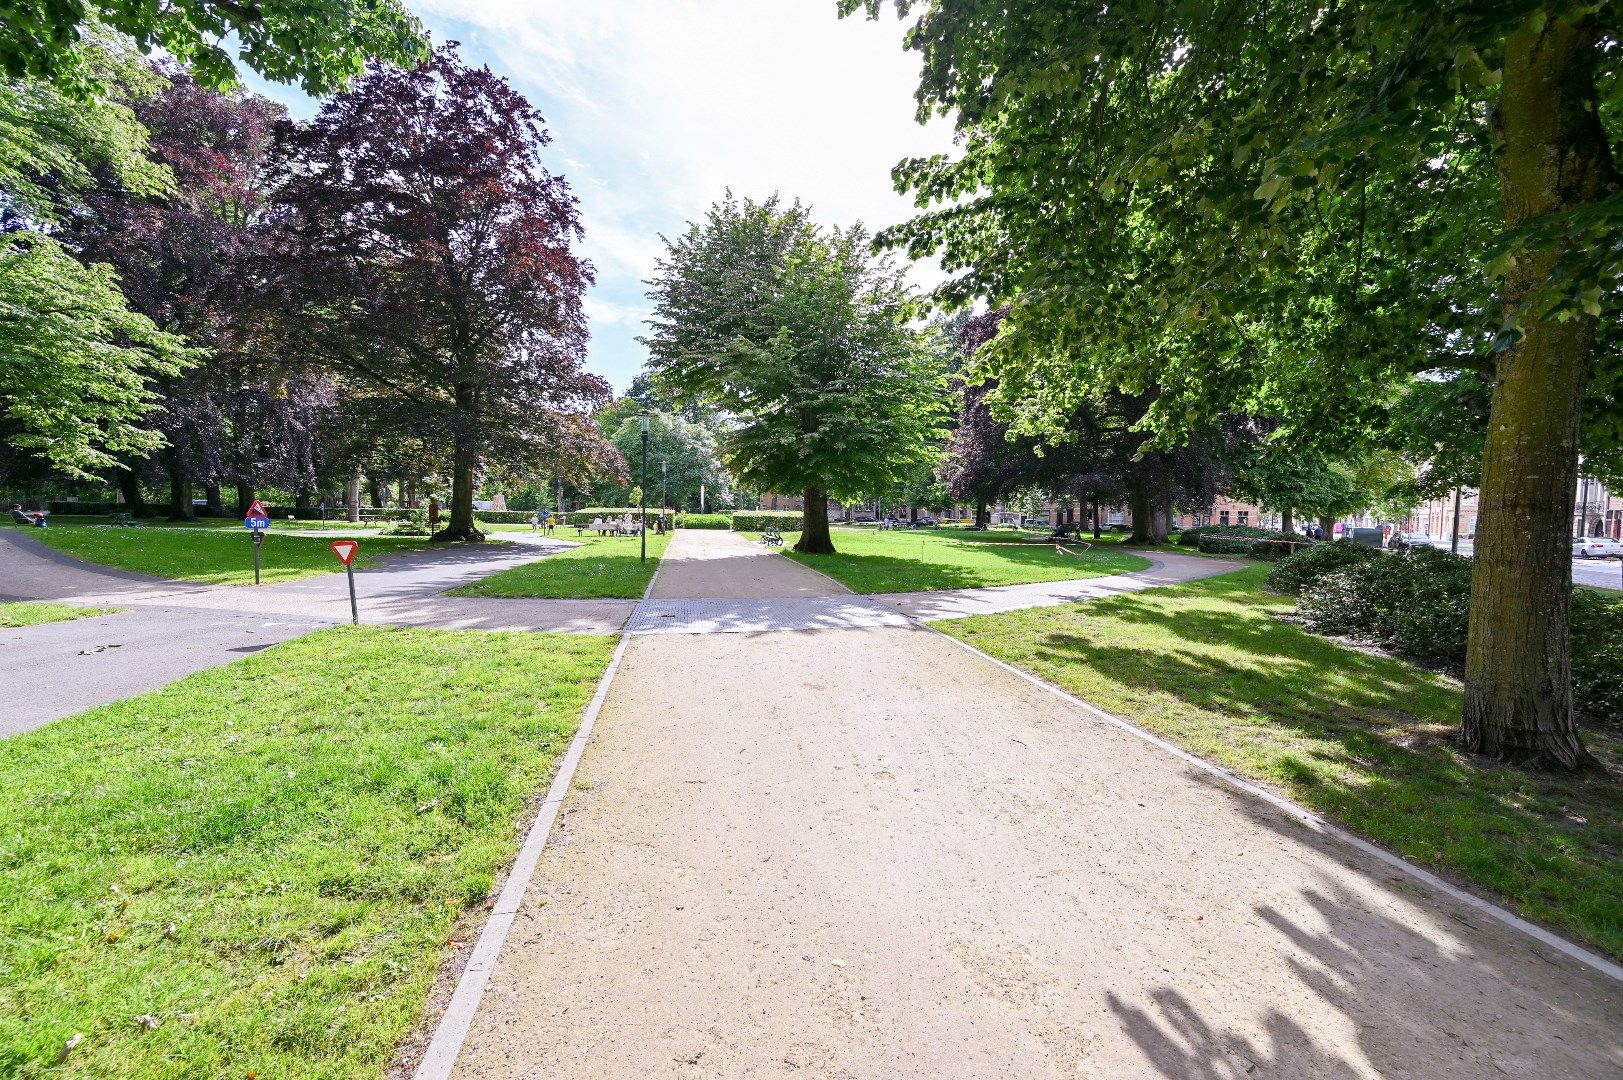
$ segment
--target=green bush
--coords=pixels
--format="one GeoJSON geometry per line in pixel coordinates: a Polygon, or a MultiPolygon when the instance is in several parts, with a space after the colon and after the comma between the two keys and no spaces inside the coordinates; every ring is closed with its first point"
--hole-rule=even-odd
{"type": "Polygon", "coordinates": [[[767,529],[776,529],[782,531],[797,531],[802,528],[803,516],[800,511],[736,511],[731,516],[731,529],[735,531],[761,531],[767,529]]]}
{"type": "Polygon", "coordinates": [[[1208,524],[1185,529],[1180,532],[1176,542],[1181,546],[1200,547],[1200,537],[1211,534],[1272,538],[1281,535],[1275,531],[1246,525],[1224,525],[1208,524]]]}
{"type": "Polygon", "coordinates": [[[1297,610],[1310,629],[1368,640],[1418,660],[1456,666],[1464,663],[1470,584],[1470,560],[1433,549],[1421,548],[1359,561],[1324,576],[1304,589],[1297,610]]]}
{"type": "MultiPolygon", "coordinates": [[[[1392,554],[1375,553],[1307,583],[1296,609],[1305,625],[1318,632],[1348,636],[1378,644],[1398,654],[1459,669],[1465,661],[1470,591],[1470,561],[1429,547],[1392,554]]],[[[1571,612],[1572,681],[1575,707],[1590,720],[1615,723],[1623,719],[1623,601],[1595,590],[1574,589],[1571,612]]]]}
{"type": "Polygon", "coordinates": [[[1381,551],[1344,540],[1317,544],[1301,549],[1281,559],[1268,571],[1266,582],[1268,587],[1277,592],[1294,595],[1333,571],[1381,556],[1381,551]]]}
{"type": "Polygon", "coordinates": [[[1590,718],[1615,723],[1623,721],[1623,596],[1611,596],[1592,589],[1575,589],[1572,606],[1572,675],[1575,705],[1590,718]]]}
{"type": "MultiPolygon", "coordinates": [[[[1195,527],[1180,534],[1179,545],[1195,546],[1204,553],[1238,555],[1271,560],[1282,559],[1298,549],[1285,544],[1267,542],[1287,539],[1281,531],[1250,526],[1229,525],[1195,527]]],[[[1298,535],[1288,539],[1304,544],[1310,542],[1298,535]]]]}
{"type": "Polygon", "coordinates": [[[528,524],[532,513],[540,514],[540,511],[524,510],[507,510],[503,511],[485,510],[476,510],[474,516],[476,521],[481,521],[494,524],[528,524]]]}
{"type": "Polygon", "coordinates": [[[725,530],[731,528],[731,515],[723,513],[682,513],[677,516],[676,524],[678,528],[725,530]]]}

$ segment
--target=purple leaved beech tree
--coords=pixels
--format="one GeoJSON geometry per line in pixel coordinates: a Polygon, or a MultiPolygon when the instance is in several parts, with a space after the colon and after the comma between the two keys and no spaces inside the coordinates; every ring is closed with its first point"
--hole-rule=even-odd
{"type": "Polygon", "coordinates": [[[359,420],[380,439],[415,438],[443,448],[451,464],[450,518],[435,540],[482,540],[473,518],[475,485],[484,462],[540,467],[580,485],[606,470],[622,474],[625,463],[589,421],[590,408],[608,399],[610,386],[581,368],[588,336],[581,302],[593,268],[571,250],[582,234],[576,204],[565,181],[544,168],[541,152],[550,140],[539,114],[503,78],[460,61],[453,42],[410,71],[375,67],[348,92],[331,99],[309,125],[285,127],[273,165],[279,235],[278,291],[288,310],[283,324],[315,362],[359,383],[368,414],[359,420]]]}
{"type": "MultiPolygon", "coordinates": [[[[135,114],[150,132],[150,156],[168,169],[174,182],[158,196],[128,190],[111,170],[100,171],[96,187],[65,223],[62,235],[86,261],[112,264],[129,305],[161,327],[206,350],[204,362],[155,381],[159,405],[146,421],[165,437],[158,459],[169,480],[171,518],[192,517],[194,487],[203,484],[212,510],[220,511],[220,484],[234,483],[241,493],[259,482],[298,483],[285,445],[305,425],[312,410],[307,381],[284,379],[273,359],[250,342],[256,296],[252,271],[265,255],[263,172],[275,125],[286,116],[281,105],[244,92],[223,93],[203,87],[182,71],[160,67],[166,85],[157,93],[134,103],[135,114]]],[[[129,461],[117,479],[132,509],[143,511],[137,462],[129,461]]]]}

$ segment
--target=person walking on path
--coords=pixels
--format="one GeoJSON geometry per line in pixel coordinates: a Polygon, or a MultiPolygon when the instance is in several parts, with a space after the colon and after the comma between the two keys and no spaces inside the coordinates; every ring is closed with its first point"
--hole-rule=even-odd
{"type": "Polygon", "coordinates": [[[427,513],[427,519],[431,531],[436,531],[440,517],[440,509],[436,499],[431,497],[428,504],[427,513]]]}
{"type": "Polygon", "coordinates": [[[541,525],[541,517],[533,511],[529,519],[532,531],[532,535],[538,533],[541,525]]]}

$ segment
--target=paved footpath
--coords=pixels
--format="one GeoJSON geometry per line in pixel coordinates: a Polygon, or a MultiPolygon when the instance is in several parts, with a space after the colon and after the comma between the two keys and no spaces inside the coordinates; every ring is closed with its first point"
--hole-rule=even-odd
{"type": "MultiPolygon", "coordinates": [[[[729,633],[651,633],[632,636],[569,796],[475,1016],[456,1067],[459,1077],[1329,1077],[1617,1077],[1623,1068],[1623,1000],[1618,983],[1405,878],[1354,848],[1308,830],[1273,808],[916,625],[855,624],[823,629],[729,633]]],[[[656,585],[659,603],[711,599],[723,564],[733,599],[851,602],[831,581],[725,534],[685,532],[672,545],[656,585]]]]}

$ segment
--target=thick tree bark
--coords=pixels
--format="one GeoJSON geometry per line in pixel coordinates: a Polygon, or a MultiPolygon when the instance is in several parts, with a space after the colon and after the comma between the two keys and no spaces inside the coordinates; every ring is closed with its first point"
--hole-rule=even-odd
{"type": "MultiPolygon", "coordinates": [[[[1497,357],[1484,458],[1472,577],[1464,710],[1460,738],[1464,748],[1503,760],[1575,768],[1587,759],[1572,714],[1569,629],[1571,584],[1569,537],[1575,498],[1579,421],[1595,325],[1586,315],[1565,321],[1525,319],[1520,340],[1497,357]]],[[[1539,30],[1527,25],[1507,39],[1496,131],[1502,143],[1499,171],[1507,225],[1513,228],[1533,218],[1599,200],[1616,186],[1616,174],[1597,112],[1592,73],[1597,51],[1594,21],[1550,18],[1539,30]]],[[[1521,254],[1502,288],[1507,314],[1535,293],[1561,255],[1558,249],[1521,254]]]]}
{"type": "Polygon", "coordinates": [[[170,502],[168,519],[172,521],[186,521],[195,519],[195,510],[192,503],[193,495],[192,479],[185,471],[184,467],[177,459],[177,455],[171,452],[169,456],[169,466],[170,502]]]}
{"type": "Polygon", "coordinates": [[[1100,504],[1098,497],[1094,497],[1091,503],[1091,514],[1092,518],[1091,523],[1093,539],[1098,540],[1101,538],[1101,532],[1102,528],[1100,504]]]}
{"type": "Polygon", "coordinates": [[[1169,532],[1168,512],[1166,507],[1158,506],[1150,495],[1137,491],[1129,492],[1129,505],[1132,515],[1132,532],[1127,541],[1132,544],[1157,544],[1166,542],[1169,532]]]}
{"type": "Polygon", "coordinates": [[[220,485],[213,481],[206,481],[204,485],[207,515],[211,517],[224,517],[223,502],[220,485]]]}
{"type": "Polygon", "coordinates": [[[460,446],[453,452],[452,490],[449,508],[449,521],[446,527],[433,535],[431,539],[436,542],[457,541],[483,541],[486,536],[477,528],[474,518],[474,476],[476,469],[475,456],[471,448],[460,446]]]}
{"type": "Polygon", "coordinates": [[[386,507],[389,496],[389,487],[386,483],[374,480],[370,484],[369,494],[372,508],[379,509],[386,507]]]}
{"type": "Polygon", "coordinates": [[[1281,510],[1281,532],[1288,536],[1294,534],[1295,530],[1294,517],[1294,511],[1288,507],[1281,510]]]}
{"type": "Polygon", "coordinates": [[[975,504],[975,527],[979,530],[986,530],[989,526],[989,508],[987,503],[983,499],[975,504]]]}
{"type": "Polygon", "coordinates": [[[795,550],[803,553],[824,554],[834,554],[835,550],[830,533],[827,509],[827,494],[815,488],[805,488],[804,493],[803,525],[800,537],[795,546],[795,550]]]}
{"type": "Polygon", "coordinates": [[[138,478],[133,468],[116,470],[117,486],[129,513],[136,517],[147,517],[153,513],[145,500],[138,478]]]}
{"type": "Polygon", "coordinates": [[[306,488],[300,488],[295,491],[295,510],[309,510],[312,505],[312,492],[306,488]]]}
{"type": "Polygon", "coordinates": [[[239,482],[235,487],[235,496],[237,507],[237,516],[246,518],[249,507],[256,497],[256,491],[253,485],[239,482]]]}
{"type": "Polygon", "coordinates": [[[1328,540],[1334,540],[1334,534],[1335,517],[1331,515],[1326,515],[1319,518],[1318,523],[1324,534],[1323,539],[1328,540]]]}
{"type": "Polygon", "coordinates": [[[353,471],[345,489],[345,505],[347,519],[352,523],[360,522],[361,478],[359,467],[353,471]]]}

